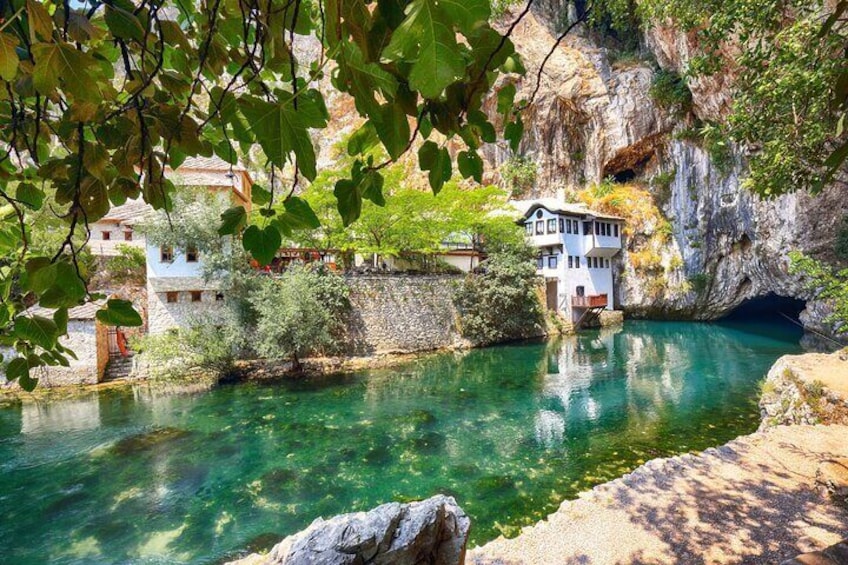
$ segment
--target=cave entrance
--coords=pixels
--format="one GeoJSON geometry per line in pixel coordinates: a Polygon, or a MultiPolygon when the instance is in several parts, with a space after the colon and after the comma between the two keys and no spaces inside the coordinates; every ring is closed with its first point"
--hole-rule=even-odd
{"type": "Polygon", "coordinates": [[[636,178],[637,174],[633,169],[627,169],[617,172],[612,175],[615,182],[618,183],[626,183],[632,181],[636,178]]]}
{"type": "Polygon", "coordinates": [[[723,324],[730,325],[737,329],[770,337],[794,341],[799,339],[803,336],[804,330],[799,318],[806,305],[805,301],[800,299],[782,296],[771,293],[766,295],[753,298],[745,301],[718,321],[723,324]]]}

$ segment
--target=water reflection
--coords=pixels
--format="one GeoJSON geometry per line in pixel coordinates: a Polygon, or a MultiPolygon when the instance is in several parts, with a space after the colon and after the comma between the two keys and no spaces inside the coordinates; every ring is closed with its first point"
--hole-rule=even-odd
{"type": "Polygon", "coordinates": [[[0,542],[6,550],[3,563],[199,563],[217,560],[247,546],[265,543],[306,526],[317,516],[370,508],[385,501],[426,497],[439,492],[455,495],[474,521],[473,542],[482,542],[535,521],[584,488],[627,471],[647,458],[715,445],[756,427],[755,384],[779,354],[796,351],[792,336],[751,334],[742,329],[708,325],[635,323],[618,330],[605,330],[547,343],[532,343],[425,357],[401,367],[312,381],[232,386],[180,395],[149,388],[106,392],[67,401],[0,409],[0,462],[5,486],[0,492],[0,542]]]}

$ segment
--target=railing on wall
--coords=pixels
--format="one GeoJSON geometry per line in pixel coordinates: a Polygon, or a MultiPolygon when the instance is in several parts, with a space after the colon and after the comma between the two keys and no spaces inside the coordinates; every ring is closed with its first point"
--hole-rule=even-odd
{"type": "Polygon", "coordinates": [[[600,295],[578,296],[572,296],[572,307],[585,308],[606,307],[608,304],[608,294],[598,294],[600,295]]]}

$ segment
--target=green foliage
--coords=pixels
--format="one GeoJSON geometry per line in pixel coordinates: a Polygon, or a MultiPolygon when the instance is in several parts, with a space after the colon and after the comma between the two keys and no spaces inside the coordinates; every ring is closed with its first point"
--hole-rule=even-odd
{"type": "Polygon", "coordinates": [[[171,247],[177,252],[183,252],[190,247],[197,249],[201,254],[217,251],[223,244],[223,240],[219,235],[220,218],[225,212],[226,205],[224,201],[204,189],[184,189],[174,196],[172,212],[159,211],[147,217],[135,227],[143,234],[148,244],[161,247],[171,247]]]}
{"type": "Polygon", "coordinates": [[[531,159],[524,156],[512,156],[500,165],[499,172],[505,188],[510,191],[512,196],[519,196],[525,193],[533,187],[536,181],[537,175],[537,164],[531,159]]]}
{"type": "Polygon", "coordinates": [[[834,250],[837,257],[848,262],[848,214],[842,218],[842,221],[838,230],[834,250]]]}
{"type": "MultiPolygon", "coordinates": [[[[351,2],[339,0],[272,0],[256,3],[123,0],[84,3],[53,0],[11,0],[0,5],[0,205],[0,344],[13,347],[22,355],[42,355],[42,347],[14,333],[15,321],[34,301],[48,308],[70,308],[88,299],[86,266],[80,262],[87,224],[103,217],[111,207],[140,196],[156,209],[177,213],[181,203],[166,168],[176,169],[187,157],[216,155],[230,163],[248,153],[268,169],[268,177],[293,179],[259,195],[276,193],[284,206],[282,217],[264,219],[244,242],[259,261],[270,259],[269,245],[298,228],[315,225],[309,210],[294,204],[292,185],[317,178],[317,152],[312,137],[331,125],[324,99],[336,92],[350,97],[377,145],[394,161],[435,128],[442,141],[438,148],[427,145],[420,164],[429,174],[432,190],[439,191],[456,168],[444,146],[455,137],[465,143],[458,169],[467,178],[480,178],[478,149],[483,141],[494,141],[494,128],[482,110],[483,99],[502,73],[524,72],[512,43],[490,25],[490,0],[400,0],[396,2],[351,2]],[[32,216],[49,212],[59,227],[49,250],[35,245],[32,216]],[[312,36],[321,51],[296,49],[297,37],[312,36]],[[328,69],[333,69],[331,80],[323,80],[328,69]]],[[[339,181],[338,208],[348,223],[358,216],[362,198],[378,204],[384,201],[379,180],[386,163],[374,162],[368,143],[349,146],[353,163],[339,181]]],[[[246,214],[233,210],[204,225],[224,235],[238,233],[247,224],[246,214]]],[[[523,127],[510,107],[502,110],[510,143],[517,144],[523,127]]],[[[280,209],[268,202],[268,214],[280,209]]]]}
{"type": "Polygon", "coordinates": [[[589,27],[599,33],[604,40],[619,52],[626,53],[633,53],[639,51],[642,33],[641,28],[641,20],[637,8],[637,3],[633,0],[608,0],[608,1],[591,3],[591,9],[588,19],[589,27]]]}
{"type": "Polygon", "coordinates": [[[476,344],[487,344],[534,335],[544,323],[543,312],[537,293],[537,279],[535,265],[535,250],[524,244],[507,247],[491,253],[482,266],[482,273],[469,274],[457,287],[454,294],[454,301],[460,313],[462,335],[476,344]]]}
{"type": "Polygon", "coordinates": [[[212,322],[195,320],[183,328],[157,335],[147,335],[134,339],[131,344],[134,350],[141,353],[154,372],[154,376],[184,378],[187,370],[196,369],[219,376],[225,375],[232,371],[239,352],[239,347],[243,337],[238,326],[224,315],[212,322]]]}
{"type": "Polygon", "coordinates": [[[778,6],[771,2],[726,2],[718,0],[646,0],[639,5],[645,19],[660,21],[672,18],[675,24],[695,37],[703,53],[689,61],[688,73],[697,76],[725,73],[729,64],[736,68],[732,111],[727,122],[730,136],[750,149],[750,173],[745,185],[762,196],[770,197],[800,189],[820,190],[848,157],[848,145],[843,125],[848,101],[848,68],[845,64],[844,50],[848,36],[848,28],[837,23],[848,7],[848,0],[831,3],[791,0],[778,6]],[[740,50],[724,49],[727,43],[743,45],[740,50]],[[727,51],[734,53],[734,61],[727,60],[727,51]]]}
{"type": "Polygon", "coordinates": [[[686,114],[691,110],[692,104],[692,94],[683,78],[674,71],[660,69],[655,72],[649,94],[659,106],[667,110],[676,116],[680,117],[686,114]]]}
{"type": "Polygon", "coordinates": [[[694,291],[699,294],[703,294],[708,288],[711,282],[711,276],[706,273],[699,273],[689,277],[689,281],[694,291]]]}
{"type": "Polygon", "coordinates": [[[267,278],[261,281],[256,291],[248,299],[259,316],[251,346],[263,358],[292,360],[297,365],[302,358],[309,355],[331,351],[338,337],[344,329],[344,312],[349,308],[348,297],[348,287],[342,278],[329,272],[310,269],[306,267],[291,267],[279,278],[267,278]]]}
{"type": "Polygon", "coordinates": [[[484,242],[496,246],[502,241],[514,241],[522,237],[522,231],[507,215],[506,195],[495,186],[479,186],[465,187],[452,180],[445,184],[438,196],[409,186],[407,172],[402,165],[385,168],[383,191],[388,198],[381,206],[367,200],[361,203],[361,215],[355,223],[348,225],[338,216],[332,186],[338,174],[327,170],[302,194],[315,212],[321,224],[319,230],[305,230],[292,235],[291,242],[303,247],[363,254],[375,253],[383,256],[421,258],[441,252],[445,241],[459,239],[483,247],[484,242]]]}
{"type": "Polygon", "coordinates": [[[800,275],[806,286],[818,299],[827,300],[833,305],[833,313],[825,321],[834,325],[836,333],[843,334],[848,333],[848,268],[839,269],[832,267],[796,251],[789,253],[790,263],[789,274],[800,275]]]}
{"type": "Polygon", "coordinates": [[[125,244],[119,244],[115,247],[119,254],[108,258],[105,262],[105,267],[109,280],[115,283],[120,284],[132,283],[137,285],[145,283],[146,277],[146,255],[145,250],[136,246],[125,244]]]}
{"type": "Polygon", "coordinates": [[[495,19],[499,18],[506,14],[511,8],[525,4],[524,0],[491,0],[491,4],[492,18],[495,19]]]}
{"type": "Polygon", "coordinates": [[[665,171],[657,174],[651,178],[651,185],[654,190],[660,205],[663,205],[668,202],[671,197],[671,186],[676,177],[676,169],[665,171]]]}
{"type": "Polygon", "coordinates": [[[134,327],[138,327],[142,325],[143,321],[141,317],[134,309],[130,301],[119,299],[108,299],[106,307],[96,312],[96,317],[99,322],[109,326],[134,327]]]}

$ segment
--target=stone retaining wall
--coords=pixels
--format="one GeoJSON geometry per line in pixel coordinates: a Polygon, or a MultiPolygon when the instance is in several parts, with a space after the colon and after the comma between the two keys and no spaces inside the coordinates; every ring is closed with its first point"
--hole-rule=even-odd
{"type": "Polygon", "coordinates": [[[347,278],[352,308],[351,318],[348,327],[348,340],[347,355],[369,355],[389,353],[403,353],[455,347],[466,344],[458,331],[457,314],[452,298],[455,286],[462,277],[455,275],[375,275],[371,276],[352,276],[347,278]]]}

